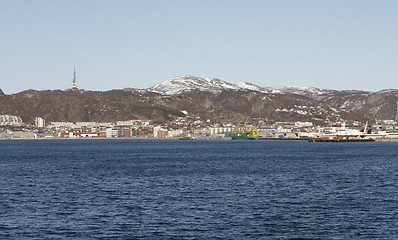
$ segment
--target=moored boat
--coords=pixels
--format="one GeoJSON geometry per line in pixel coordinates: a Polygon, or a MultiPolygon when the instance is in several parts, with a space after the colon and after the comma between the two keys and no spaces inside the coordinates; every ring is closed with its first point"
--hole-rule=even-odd
{"type": "Polygon", "coordinates": [[[372,142],[376,140],[372,138],[358,138],[360,137],[350,138],[336,137],[330,138],[326,137],[323,137],[319,138],[309,138],[308,141],[311,142],[372,142]]]}
{"type": "Polygon", "coordinates": [[[240,121],[238,124],[233,131],[233,132],[231,135],[231,139],[234,140],[259,140],[258,129],[254,127],[247,127],[247,123],[249,118],[248,117],[242,127],[240,127],[240,121]]]}
{"type": "Polygon", "coordinates": [[[260,138],[257,136],[248,135],[243,135],[233,134],[231,136],[232,140],[257,140],[260,138]]]}
{"type": "Polygon", "coordinates": [[[195,140],[195,138],[190,135],[185,135],[187,136],[183,136],[178,139],[180,140],[195,140]]]}

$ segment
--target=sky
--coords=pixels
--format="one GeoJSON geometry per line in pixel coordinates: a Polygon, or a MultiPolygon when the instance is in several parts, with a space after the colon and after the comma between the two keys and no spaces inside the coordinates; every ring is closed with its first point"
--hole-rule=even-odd
{"type": "Polygon", "coordinates": [[[67,89],[72,87],[73,71],[75,65],[78,86],[87,90],[108,90],[128,87],[137,88],[147,88],[173,77],[187,75],[218,78],[233,83],[249,82],[264,87],[301,86],[343,90],[361,90],[376,91],[384,89],[398,89],[398,1],[394,0],[249,0],[82,0],[0,0],[0,87],[7,95],[29,89],[67,89]]]}

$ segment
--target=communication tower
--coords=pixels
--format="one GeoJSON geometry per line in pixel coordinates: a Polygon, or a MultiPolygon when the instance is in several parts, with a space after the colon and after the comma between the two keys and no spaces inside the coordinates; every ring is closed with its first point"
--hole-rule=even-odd
{"type": "Polygon", "coordinates": [[[74,75],[72,83],[72,90],[78,90],[77,84],[76,71],[74,66],[74,75]]]}

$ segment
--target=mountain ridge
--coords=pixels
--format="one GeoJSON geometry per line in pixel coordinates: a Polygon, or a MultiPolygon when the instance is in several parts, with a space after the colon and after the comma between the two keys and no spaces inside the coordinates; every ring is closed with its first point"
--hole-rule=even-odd
{"type": "Polygon", "coordinates": [[[31,122],[37,116],[43,117],[47,122],[56,121],[68,121],[72,122],[85,121],[96,121],[101,122],[135,119],[145,119],[160,123],[171,123],[178,117],[184,116],[183,111],[201,119],[207,124],[237,122],[248,116],[265,122],[290,121],[311,121],[316,124],[325,125],[331,122],[346,121],[375,122],[379,120],[393,120],[398,121],[398,89],[387,89],[375,92],[356,90],[335,90],[310,87],[262,87],[249,83],[234,84],[215,78],[204,78],[188,76],[183,76],[170,79],[146,89],[129,88],[104,91],[46,90],[41,91],[29,90],[14,94],[0,94],[0,114],[6,114],[19,116],[26,122],[31,122]]]}
{"type": "MultiPolygon", "coordinates": [[[[266,93],[292,93],[300,95],[321,95],[333,92],[353,92],[372,93],[372,91],[358,90],[343,90],[327,89],[308,86],[292,86],[270,87],[264,87],[248,82],[234,84],[217,78],[206,77],[208,78],[185,75],[167,79],[167,80],[142,90],[150,91],[166,95],[171,95],[194,90],[214,92],[218,92],[224,90],[233,90],[237,91],[242,90],[248,90],[266,93]]],[[[395,90],[393,89],[389,89],[387,90],[379,90],[382,91],[395,90]]]]}

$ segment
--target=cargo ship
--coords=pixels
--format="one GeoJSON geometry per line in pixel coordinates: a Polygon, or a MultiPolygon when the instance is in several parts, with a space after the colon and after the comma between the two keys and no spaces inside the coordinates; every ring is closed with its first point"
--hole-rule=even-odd
{"type": "Polygon", "coordinates": [[[231,139],[234,140],[258,140],[259,138],[258,132],[257,128],[253,127],[247,127],[247,123],[249,118],[247,118],[244,124],[241,127],[241,122],[239,122],[237,126],[234,129],[232,134],[231,135],[231,139]]]}
{"type": "Polygon", "coordinates": [[[231,136],[232,140],[257,140],[260,138],[257,136],[253,136],[248,134],[244,135],[245,134],[241,135],[237,134],[232,134],[231,136]]]}

